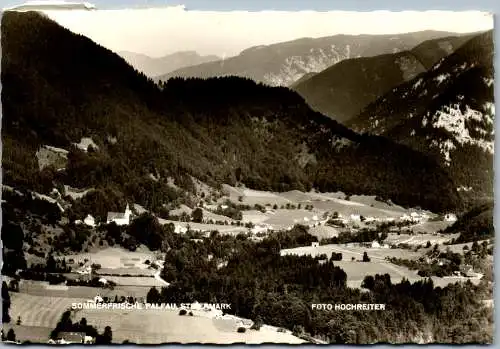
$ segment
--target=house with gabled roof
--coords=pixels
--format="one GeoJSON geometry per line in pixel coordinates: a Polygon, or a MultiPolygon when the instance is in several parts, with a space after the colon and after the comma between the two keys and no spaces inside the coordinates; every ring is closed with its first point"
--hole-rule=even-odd
{"type": "Polygon", "coordinates": [[[84,343],[85,338],[87,333],[83,332],[60,332],[57,337],[56,342],[58,344],[79,344],[84,343]]]}

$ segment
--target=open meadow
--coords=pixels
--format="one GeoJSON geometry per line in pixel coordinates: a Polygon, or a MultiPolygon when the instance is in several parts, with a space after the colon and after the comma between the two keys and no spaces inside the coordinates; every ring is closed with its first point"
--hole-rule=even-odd
{"type": "Polygon", "coordinates": [[[196,316],[182,316],[178,315],[179,310],[161,310],[145,309],[123,310],[118,309],[112,310],[95,310],[88,309],[78,312],[77,318],[85,317],[89,323],[101,328],[110,325],[113,332],[113,342],[118,343],[128,340],[133,343],[144,344],[173,343],[215,343],[220,344],[243,343],[251,344],[268,343],[288,343],[295,344],[302,343],[302,340],[289,334],[265,329],[261,331],[248,330],[244,333],[237,333],[238,324],[234,322],[229,325],[227,320],[196,316]]]}
{"type": "Polygon", "coordinates": [[[224,191],[227,195],[219,200],[221,202],[228,199],[237,204],[256,205],[276,205],[280,206],[288,204],[297,206],[299,203],[303,206],[308,205],[312,205],[316,214],[326,212],[324,211],[337,212],[344,216],[348,216],[352,214],[377,217],[397,218],[409,211],[398,205],[390,205],[386,203],[375,200],[375,196],[351,196],[349,200],[345,200],[345,194],[340,192],[334,193],[303,192],[296,190],[281,193],[277,192],[270,192],[231,187],[232,186],[224,185],[224,191]]]}
{"type": "MultiPolygon", "coordinates": [[[[355,288],[359,288],[365,276],[379,274],[389,274],[393,283],[400,282],[404,277],[411,282],[413,282],[425,279],[417,275],[417,270],[411,270],[405,267],[396,265],[385,260],[386,257],[392,257],[408,259],[416,259],[422,256],[423,251],[416,252],[405,249],[379,248],[371,248],[355,246],[348,246],[341,244],[329,244],[316,247],[308,246],[281,250],[281,255],[310,255],[314,257],[325,253],[329,258],[333,252],[338,253],[342,253],[342,261],[334,261],[334,265],[342,268],[347,275],[347,286],[355,288]],[[371,260],[370,262],[361,262],[365,250],[371,260]],[[354,261],[350,260],[354,257],[354,261]]],[[[435,286],[443,287],[451,283],[470,281],[478,284],[480,279],[457,277],[432,277],[435,286]]]]}
{"type": "Polygon", "coordinates": [[[16,336],[16,340],[23,342],[27,341],[33,343],[45,343],[48,341],[50,334],[54,328],[49,327],[35,326],[31,326],[11,324],[3,324],[3,330],[6,334],[10,329],[14,330],[16,336]]]}
{"type": "Polygon", "coordinates": [[[207,232],[216,230],[223,234],[231,234],[236,235],[243,232],[247,232],[248,228],[242,226],[238,227],[238,226],[227,225],[213,224],[209,224],[189,222],[184,222],[168,220],[159,218],[158,220],[160,224],[171,224],[178,225],[184,228],[190,227],[192,230],[199,231],[207,231],[207,232]]]}
{"type": "Polygon", "coordinates": [[[422,245],[426,245],[429,240],[432,245],[436,244],[441,245],[445,242],[447,242],[459,236],[459,234],[450,234],[444,235],[432,233],[414,234],[410,234],[402,233],[400,234],[390,233],[385,241],[386,243],[391,244],[400,244],[402,243],[415,246],[422,245]]]}
{"type": "Polygon", "coordinates": [[[350,262],[353,256],[357,260],[361,260],[364,252],[366,251],[369,257],[373,260],[385,261],[385,257],[391,257],[411,259],[419,258],[422,254],[418,252],[415,252],[404,249],[394,248],[375,248],[363,247],[352,244],[330,244],[326,245],[321,245],[317,247],[307,246],[281,250],[281,255],[295,254],[296,255],[310,255],[314,257],[325,253],[329,259],[333,252],[338,253],[342,253],[342,260],[350,262]]]}
{"type": "MultiPolygon", "coordinates": [[[[149,265],[145,264],[146,260],[152,261],[162,257],[159,253],[150,251],[143,246],[142,246],[135,251],[130,251],[120,247],[110,247],[103,249],[95,249],[94,251],[64,256],[66,260],[72,259],[76,263],[100,264],[103,268],[119,270],[122,269],[131,269],[119,272],[134,274],[133,273],[138,273],[132,269],[140,269],[142,274],[147,274],[152,273],[147,271],[149,265]]],[[[61,255],[55,258],[63,258],[61,255]]]]}
{"type": "Polygon", "coordinates": [[[89,299],[88,298],[62,297],[47,295],[39,295],[39,296],[23,293],[12,293],[11,294],[11,302],[10,315],[14,322],[20,317],[22,326],[31,326],[49,328],[54,329],[58,322],[63,312],[69,309],[72,303],[85,302],[89,299]]]}
{"type": "Polygon", "coordinates": [[[147,293],[150,289],[152,284],[157,285],[156,281],[144,281],[144,285],[134,285],[133,283],[134,278],[131,279],[133,280],[125,285],[116,285],[113,289],[82,286],[48,285],[48,282],[38,281],[32,281],[22,280],[20,283],[20,294],[25,294],[33,296],[43,296],[61,298],[77,298],[92,299],[97,295],[110,297],[121,296],[127,297],[131,296],[137,298],[142,297],[146,297],[147,293]]]}

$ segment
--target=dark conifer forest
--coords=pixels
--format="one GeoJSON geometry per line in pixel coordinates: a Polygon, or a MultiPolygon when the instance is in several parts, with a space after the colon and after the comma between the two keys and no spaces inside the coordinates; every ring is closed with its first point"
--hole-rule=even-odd
{"type": "Polygon", "coordinates": [[[46,192],[52,188],[43,187],[42,175],[77,188],[91,187],[113,191],[124,198],[131,199],[152,209],[158,209],[158,202],[170,200],[172,195],[163,183],[169,176],[182,183],[182,178],[190,175],[213,185],[239,182],[255,189],[283,191],[294,189],[307,190],[313,187],[321,191],[338,191],[378,195],[391,199],[398,204],[424,207],[436,211],[445,211],[462,205],[452,177],[433,160],[420,153],[381,137],[359,135],[336,122],[310,109],[300,96],[286,88],[271,88],[244,78],[229,77],[208,79],[172,79],[159,86],[131,67],[120,57],[83,36],[74,34],[39,14],[7,12],[2,19],[2,78],[4,183],[18,187],[46,192]],[[34,155],[41,145],[51,145],[69,150],[67,167],[62,171],[47,167],[40,173],[34,155]],[[99,148],[85,153],[71,145],[79,142],[81,137],[91,137],[99,148]],[[152,183],[146,178],[149,173],[158,174],[162,180],[152,183]]]}

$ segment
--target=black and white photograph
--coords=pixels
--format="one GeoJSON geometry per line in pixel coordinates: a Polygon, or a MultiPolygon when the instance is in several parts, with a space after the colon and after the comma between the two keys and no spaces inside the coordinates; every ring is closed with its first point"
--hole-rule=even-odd
{"type": "Polygon", "coordinates": [[[187,9],[184,5],[135,8],[104,9],[87,2],[30,1],[3,8],[1,18],[1,138],[2,342],[10,344],[75,344],[98,345],[127,344],[492,344],[494,333],[494,168],[494,15],[483,11],[228,11],[187,9]]]}

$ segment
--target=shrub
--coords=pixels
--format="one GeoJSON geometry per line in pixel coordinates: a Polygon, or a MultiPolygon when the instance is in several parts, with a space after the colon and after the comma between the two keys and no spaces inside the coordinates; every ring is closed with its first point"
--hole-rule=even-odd
{"type": "Polygon", "coordinates": [[[244,333],[246,332],[246,328],[244,327],[238,327],[237,332],[240,333],[244,333]]]}
{"type": "Polygon", "coordinates": [[[187,311],[185,309],[181,309],[179,313],[179,315],[182,315],[180,316],[185,315],[186,315],[187,311]]]}

